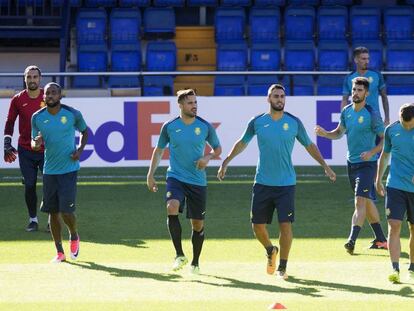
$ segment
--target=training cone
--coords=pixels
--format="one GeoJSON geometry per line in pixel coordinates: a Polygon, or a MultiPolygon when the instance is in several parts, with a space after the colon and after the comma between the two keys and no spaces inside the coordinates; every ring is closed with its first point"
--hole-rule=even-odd
{"type": "Polygon", "coordinates": [[[270,305],[268,309],[288,309],[282,304],[277,302],[275,303],[271,305],[270,305]]]}

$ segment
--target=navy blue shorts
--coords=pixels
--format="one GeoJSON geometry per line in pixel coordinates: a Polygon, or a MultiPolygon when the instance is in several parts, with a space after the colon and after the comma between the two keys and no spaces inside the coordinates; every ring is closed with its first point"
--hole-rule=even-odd
{"type": "Polygon", "coordinates": [[[205,217],[206,209],[206,205],[207,187],[185,183],[171,177],[168,177],[166,183],[166,196],[165,198],[166,202],[173,199],[178,200],[180,204],[179,212],[182,213],[185,207],[187,208],[186,213],[186,217],[190,219],[194,219],[203,220],[205,217]]]}
{"type": "Polygon", "coordinates": [[[49,213],[73,213],[76,209],[77,175],[77,171],[64,174],[53,175],[43,174],[43,200],[40,208],[42,212],[49,213]]]}
{"type": "Polygon", "coordinates": [[[401,190],[394,188],[387,187],[386,190],[385,208],[387,219],[394,219],[403,221],[405,213],[407,213],[407,221],[412,224],[414,224],[414,193],[401,190]]]}
{"type": "Polygon", "coordinates": [[[251,206],[251,222],[255,224],[271,224],[273,216],[274,210],[277,209],[278,221],[279,223],[288,222],[294,222],[294,206],[295,186],[268,186],[256,183],[253,187],[253,190],[251,206]]]}
{"type": "Polygon", "coordinates": [[[359,196],[373,200],[376,200],[375,186],[374,185],[376,175],[377,167],[377,161],[366,161],[368,162],[352,163],[348,162],[348,166],[347,166],[349,181],[351,186],[354,191],[355,196],[359,196]]]}
{"type": "Polygon", "coordinates": [[[44,155],[42,152],[38,152],[27,150],[18,145],[18,152],[19,164],[20,168],[23,178],[23,183],[28,187],[35,187],[37,180],[38,171],[43,172],[44,159],[44,155]]]}

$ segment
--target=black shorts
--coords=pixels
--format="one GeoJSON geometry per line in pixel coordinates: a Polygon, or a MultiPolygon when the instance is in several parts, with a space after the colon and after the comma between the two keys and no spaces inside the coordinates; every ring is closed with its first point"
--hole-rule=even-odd
{"type": "Polygon", "coordinates": [[[43,174],[43,200],[41,206],[41,211],[47,213],[73,213],[76,209],[76,201],[77,171],[68,173],[55,175],[43,174]]]}
{"type": "Polygon", "coordinates": [[[272,221],[274,210],[277,209],[278,221],[279,223],[288,222],[294,222],[294,207],[295,185],[289,186],[268,186],[256,183],[253,187],[253,190],[251,206],[251,222],[255,224],[270,224],[272,221]]]}
{"type": "Polygon", "coordinates": [[[179,213],[183,213],[184,208],[187,207],[186,213],[186,217],[190,219],[195,219],[202,220],[205,218],[206,208],[206,203],[207,187],[185,183],[169,176],[166,183],[166,194],[165,198],[166,202],[173,199],[178,200],[180,203],[179,213]]]}
{"type": "Polygon", "coordinates": [[[376,175],[377,167],[377,161],[366,161],[368,162],[352,163],[348,162],[348,166],[347,166],[349,181],[351,186],[354,191],[355,196],[359,196],[373,200],[376,200],[375,186],[374,185],[376,175]]]}
{"type": "Polygon", "coordinates": [[[394,219],[403,221],[405,213],[407,213],[407,221],[412,224],[414,224],[414,193],[401,190],[395,188],[387,187],[386,190],[385,208],[387,219],[394,219]]]}
{"type": "Polygon", "coordinates": [[[23,177],[24,183],[26,187],[34,187],[36,184],[38,171],[42,172],[44,163],[44,155],[42,152],[38,152],[27,150],[18,145],[18,152],[19,164],[21,172],[23,177]]]}

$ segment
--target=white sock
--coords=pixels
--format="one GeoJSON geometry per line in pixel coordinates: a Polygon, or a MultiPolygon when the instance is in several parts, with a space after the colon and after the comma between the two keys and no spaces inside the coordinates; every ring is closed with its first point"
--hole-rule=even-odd
{"type": "Polygon", "coordinates": [[[38,218],[36,217],[33,218],[29,217],[29,222],[34,222],[38,223],[38,218]]]}

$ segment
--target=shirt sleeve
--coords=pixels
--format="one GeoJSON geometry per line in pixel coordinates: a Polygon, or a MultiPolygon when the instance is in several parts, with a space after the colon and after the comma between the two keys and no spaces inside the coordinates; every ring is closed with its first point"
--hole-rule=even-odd
{"type": "Polygon", "coordinates": [[[391,145],[390,132],[390,126],[387,126],[385,130],[384,139],[384,143],[383,148],[384,152],[389,153],[391,152],[392,144],[391,145]]]}
{"type": "Polygon", "coordinates": [[[373,130],[377,135],[385,133],[384,132],[384,124],[380,115],[379,112],[373,111],[371,114],[371,118],[372,118],[371,122],[372,126],[371,124],[373,130]]]}
{"type": "Polygon", "coordinates": [[[312,142],[307,133],[305,127],[304,127],[302,122],[299,119],[297,120],[298,124],[298,132],[296,137],[299,142],[305,147],[306,147],[312,144],[312,142]]]}
{"type": "Polygon", "coordinates": [[[38,135],[39,131],[39,130],[36,123],[36,119],[37,115],[35,114],[33,114],[31,120],[31,138],[33,139],[38,135]]]}
{"type": "Polygon", "coordinates": [[[215,128],[210,124],[208,124],[208,135],[206,139],[209,145],[214,149],[220,146],[220,144],[215,128]]]}
{"type": "Polygon", "coordinates": [[[169,142],[168,128],[168,124],[166,123],[164,123],[161,129],[160,135],[158,140],[157,145],[158,148],[163,149],[166,147],[169,142]]]}
{"type": "Polygon", "coordinates": [[[384,78],[382,74],[380,73],[378,73],[378,79],[379,77],[378,86],[379,90],[381,90],[385,88],[386,86],[384,78]]]}
{"type": "Polygon", "coordinates": [[[255,118],[254,118],[250,120],[246,129],[241,138],[241,141],[246,144],[248,144],[254,136],[255,135],[255,131],[254,126],[255,118]]]}
{"type": "Polygon", "coordinates": [[[80,111],[76,111],[75,116],[75,126],[79,132],[84,132],[87,128],[86,122],[85,121],[80,111]]]}
{"type": "Polygon", "coordinates": [[[349,78],[349,75],[347,75],[344,80],[343,85],[342,91],[342,95],[347,96],[349,96],[351,94],[351,90],[348,82],[349,78]]]}
{"type": "Polygon", "coordinates": [[[4,130],[4,135],[8,135],[13,136],[14,130],[15,121],[16,121],[18,115],[18,111],[16,103],[16,97],[13,97],[13,99],[11,101],[7,117],[4,130]]]}

